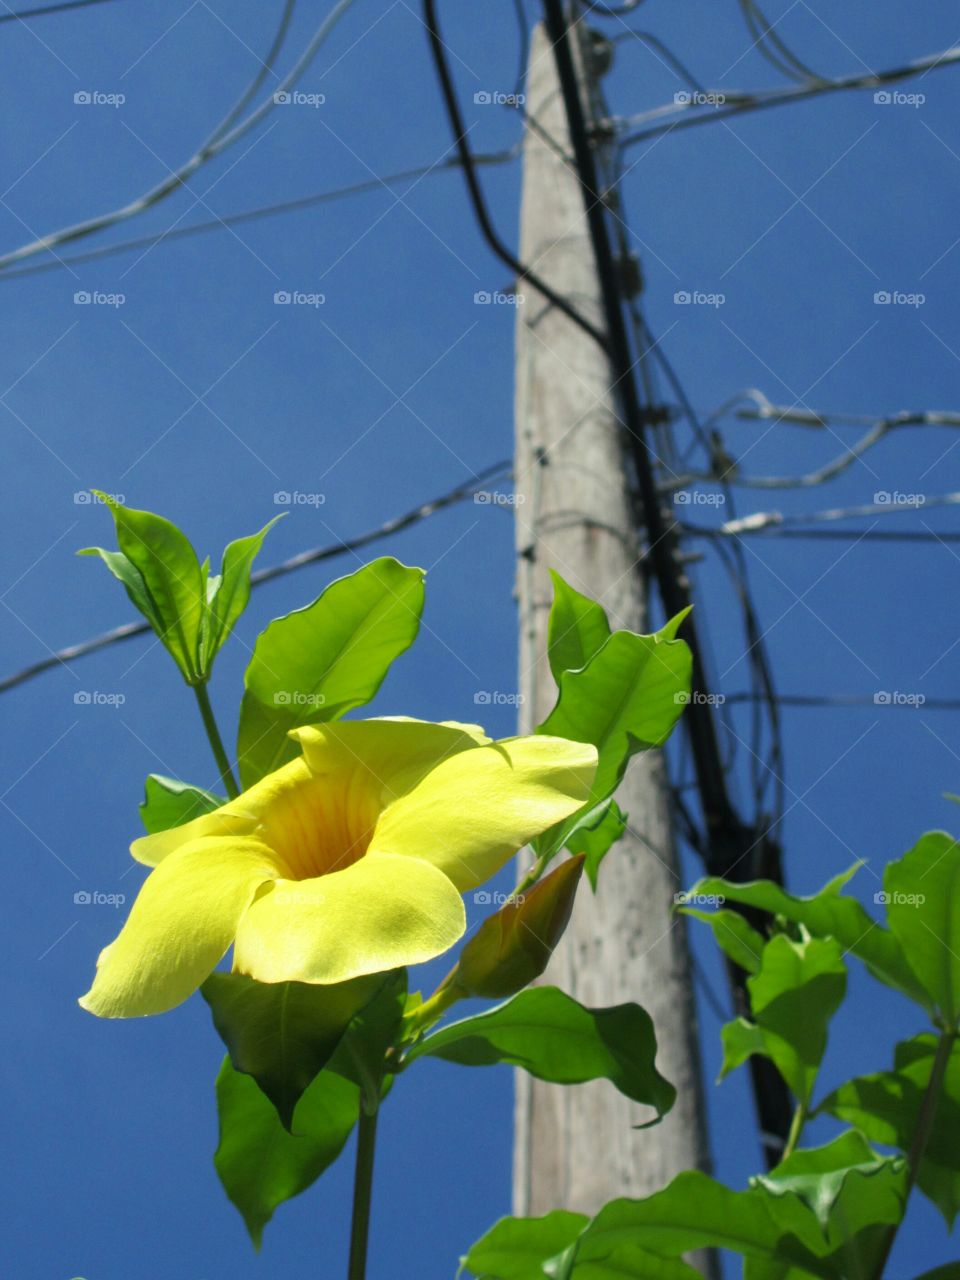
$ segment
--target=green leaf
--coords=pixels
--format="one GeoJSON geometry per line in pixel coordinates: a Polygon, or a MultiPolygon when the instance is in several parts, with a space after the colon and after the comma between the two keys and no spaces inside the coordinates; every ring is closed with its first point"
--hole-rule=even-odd
{"type": "Polygon", "coordinates": [[[773,1195],[796,1194],[814,1211],[822,1226],[826,1227],[837,1202],[846,1174],[853,1168],[873,1169],[884,1161],[872,1148],[862,1134],[851,1129],[822,1147],[798,1149],[768,1173],[752,1179],[751,1184],[765,1186],[773,1195]]]}
{"type": "MultiPolygon", "coordinates": [[[[937,1046],[937,1036],[927,1033],[896,1045],[893,1070],[856,1078],[840,1086],[820,1104],[817,1111],[825,1111],[861,1130],[871,1141],[909,1151],[916,1128],[923,1097],[929,1081],[937,1046]]],[[[960,1207],[960,1147],[955,1136],[960,1132],[960,1044],[954,1043],[946,1070],[939,1102],[917,1181],[919,1188],[938,1208],[951,1230],[960,1207]]]]}
{"type": "Polygon", "coordinates": [[[339,1071],[357,1084],[369,1102],[374,1103],[389,1090],[392,1078],[386,1058],[387,1053],[399,1041],[403,1017],[408,1005],[406,968],[388,972],[380,988],[369,1002],[357,1013],[331,1063],[331,1069],[339,1071]]]}
{"type": "Polygon", "coordinates": [[[293,982],[262,984],[242,974],[214,972],[203,984],[200,990],[210,1006],[216,1028],[227,1047],[235,1070],[251,1075],[276,1108],[283,1126],[291,1130],[298,1101],[332,1056],[353,1018],[384,986],[384,974],[373,975],[330,986],[293,982]]]}
{"type": "Polygon", "coordinates": [[[582,669],[610,637],[611,631],[606,613],[598,603],[575,590],[556,571],[550,570],[554,588],[554,596],[548,623],[548,654],[551,670],[558,686],[564,671],[582,669]]]}
{"type": "Polygon", "coordinates": [[[151,512],[130,509],[118,504],[107,495],[95,491],[109,507],[114,518],[119,546],[126,563],[118,559],[116,554],[97,548],[86,549],[82,554],[98,554],[124,585],[133,603],[142,612],[174,659],[188,684],[201,682],[200,635],[205,602],[204,578],[195,552],[186,536],[171,522],[151,512]]]}
{"type": "Polygon", "coordinates": [[[241,779],[245,788],[295,756],[297,748],[287,735],[292,728],[335,719],[374,698],[392,662],[411,645],[418,632],[424,597],[423,570],[405,567],[393,558],[380,558],[351,575],[333,582],[312,605],[271,622],[258,638],[246,675],[238,742],[241,779]]]}
{"type": "Polygon", "coordinates": [[[247,606],[250,594],[250,571],[266,535],[282,516],[277,516],[266,524],[259,532],[231,542],[223,552],[221,573],[207,582],[207,607],[205,612],[202,642],[202,669],[208,675],[214,658],[247,606]]]}
{"type": "Polygon", "coordinates": [[[539,1218],[505,1218],[496,1223],[469,1251],[461,1260],[461,1267],[482,1280],[544,1280],[543,1263],[570,1246],[589,1221],[586,1215],[558,1210],[539,1218]]]}
{"type": "Polygon", "coordinates": [[[221,1138],[213,1161],[228,1197],[242,1215],[256,1249],[260,1247],[263,1230],[278,1205],[305,1190],[337,1159],[359,1115],[359,1090],[355,1083],[331,1070],[321,1072],[302,1097],[294,1113],[294,1135],[283,1127],[274,1107],[250,1076],[235,1071],[228,1056],[224,1061],[216,1083],[221,1138]]]}
{"type": "Polygon", "coordinates": [[[804,927],[816,937],[834,937],[844,950],[857,956],[878,980],[928,1007],[929,999],[909,965],[897,938],[873,919],[856,899],[842,895],[841,891],[861,864],[857,864],[810,897],[795,897],[771,880],[739,883],[716,877],[705,878],[695,885],[687,897],[703,894],[723,896],[727,900],[762,910],[804,927]]]}
{"type": "Polygon", "coordinates": [[[567,836],[566,846],[572,854],[585,854],[585,870],[592,888],[596,893],[600,864],[615,843],[620,839],[627,828],[628,818],[620,809],[615,800],[611,800],[601,807],[591,826],[587,818],[567,836]]]}
{"type": "Polygon", "coordinates": [[[845,995],[846,973],[841,946],[835,939],[808,938],[797,943],[781,933],[764,946],[759,970],[747,982],[755,1029],[741,1019],[724,1029],[725,1058],[722,1075],[743,1061],[745,1057],[758,1052],[771,1059],[800,1103],[809,1106],[826,1043],[829,1023],[845,995]]]}
{"type": "Polygon", "coordinates": [[[599,762],[590,796],[581,810],[537,838],[534,845],[540,855],[557,852],[587,814],[613,795],[633,754],[664,743],[680,715],[688,695],[691,669],[691,653],[684,642],[667,638],[675,629],[670,625],[654,635],[641,635],[627,631],[615,631],[583,669],[562,672],[558,702],[537,731],[597,746],[599,762]]]}
{"type": "Polygon", "coordinates": [[[408,1055],[410,1060],[429,1055],[472,1067],[505,1063],[522,1068],[539,1079],[562,1084],[575,1084],[606,1077],[627,1097],[655,1108],[660,1118],[672,1107],[677,1091],[655,1070],[656,1041],[651,1018],[640,1006],[631,1003],[602,1009],[588,1009],[554,987],[532,987],[491,1010],[448,1025],[415,1045],[408,1055]]]}
{"type": "Polygon", "coordinates": [[[145,798],[139,807],[142,821],[147,832],[151,834],[176,827],[214,810],[226,803],[225,799],[205,790],[164,776],[152,774],[147,777],[145,784],[145,798]]]}
{"type": "Polygon", "coordinates": [[[766,940],[759,932],[752,927],[741,913],[731,910],[706,911],[682,905],[679,912],[705,922],[712,928],[715,940],[723,952],[736,964],[748,973],[754,974],[759,971],[766,940]]]}
{"type": "Polygon", "coordinates": [[[916,1277],[916,1280],[960,1280],[960,1262],[950,1262],[926,1272],[922,1276],[916,1277]]]}
{"type": "Polygon", "coordinates": [[[679,1174],[664,1190],[643,1200],[616,1199],[604,1207],[579,1237],[571,1276],[577,1280],[618,1274],[613,1268],[625,1260],[619,1274],[642,1276],[644,1271],[627,1269],[631,1251],[644,1250],[657,1257],[677,1259],[694,1250],[713,1247],[729,1250],[742,1256],[769,1259],[804,1268],[814,1275],[833,1278],[834,1272],[820,1259],[827,1248],[814,1214],[796,1197],[775,1198],[759,1187],[740,1192],[733,1191],[696,1170],[679,1174]],[[598,1263],[609,1267],[605,1273],[598,1263]]]}
{"type": "Polygon", "coordinates": [[[900,944],[907,961],[945,1024],[956,1029],[960,1017],[960,845],[949,834],[937,831],[925,834],[902,859],[887,864],[884,879],[884,897],[890,930],[900,944]]]}

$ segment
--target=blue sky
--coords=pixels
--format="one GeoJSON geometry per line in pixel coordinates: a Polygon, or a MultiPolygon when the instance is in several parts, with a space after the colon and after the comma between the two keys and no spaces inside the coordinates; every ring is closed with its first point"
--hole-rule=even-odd
{"type": "MultiPolygon", "coordinates": [[[[354,534],[441,492],[512,451],[512,309],[475,306],[473,294],[510,285],[478,236],[456,171],[309,210],[0,284],[0,400],[8,481],[2,515],[3,672],[127,619],[131,608],[102,567],[72,551],[112,537],[107,513],[73,497],[92,484],[175,518],[205,554],[267,522],[278,490],[323,494],[322,505],[300,505],[271,533],[264,563],[354,534]],[[276,291],[324,294],[323,306],[275,305],[276,291]],[[125,296],[121,305],[74,303],[76,292],[125,296]]],[[[0,1247],[4,1273],[35,1280],[335,1275],[344,1271],[350,1168],[345,1160],[308,1195],[280,1210],[258,1260],[215,1179],[213,1082],[221,1051],[200,999],[165,1017],[112,1025],[87,1016],[74,1003],[123,911],[73,902],[78,890],[133,896],[138,877],[126,854],[146,773],[157,770],[210,786],[215,776],[189,694],[158,646],[134,640],[4,696],[5,959],[9,1048],[3,1056],[7,1224],[0,1247]],[[113,696],[78,705],[77,692],[113,696]]],[[[625,196],[647,278],[646,312],[700,411],[754,386],[775,402],[862,415],[958,406],[958,71],[945,68],[901,89],[925,96],[918,106],[850,94],[669,135],[629,152],[625,196]],[[676,304],[678,291],[724,294],[723,306],[676,304]],[[878,291],[925,295],[922,306],[874,304],[878,291]]],[[[42,233],[127,203],[187,158],[252,76],[279,16],[279,6],[183,0],[174,5],[115,3],[1,30],[6,65],[0,246],[12,250],[42,233]],[[75,94],[124,95],[123,104],[74,102],[75,94]]],[[[282,107],[162,205],[93,240],[101,245],[442,161],[451,145],[417,12],[403,0],[358,0],[299,87],[326,100],[282,107]]],[[[753,540],[744,549],[780,689],[794,694],[955,694],[958,556],[952,546],[753,540]]],[[[784,712],[788,812],[783,831],[790,885],[807,892],[863,855],[859,891],[872,909],[876,870],[930,826],[951,826],[960,755],[955,717],[936,710],[869,706],[784,712]]],[[[390,1098],[380,1148],[370,1275],[396,1274],[397,1249],[418,1248],[417,1275],[452,1276],[458,1254],[509,1206],[511,1075],[424,1063],[390,1098]]],[[[429,570],[426,626],[417,647],[392,672],[375,709],[438,718],[472,718],[476,691],[516,689],[513,538],[509,507],[462,505],[380,547],[429,570]]],[[[956,43],[956,15],[943,0],[906,10],[890,0],[853,0],[838,13],[821,2],[778,0],[768,14],[814,69],[830,76],[892,66],[956,43]]],[[[826,488],[740,495],[739,511],[801,512],[872,501],[876,492],[939,494],[957,487],[955,435],[947,429],[902,430],[826,488]]],[[[477,151],[511,146],[519,119],[472,96],[514,89],[518,43],[512,5],[444,6],[442,18],[477,151]]],[[[648,1],[631,21],[670,43],[708,87],[724,92],[783,83],[751,47],[734,3],[648,1]]],[[[921,1030],[918,1017],[852,973],[853,1004],[836,1022],[824,1082],[888,1065],[891,1039],[921,1030]]],[[[724,420],[724,440],[749,474],[801,473],[839,453],[852,433],[724,420]]],[[[246,656],[258,629],[358,563],[349,557],[261,588],[218,667],[213,697],[231,734],[246,656]]],[[[698,543],[697,610],[710,642],[716,688],[747,688],[739,610],[713,554],[698,543]]],[[[758,1165],[743,1080],[708,1087],[717,1172],[739,1185],[758,1165]]],[[[637,41],[620,44],[606,93],[622,117],[668,102],[685,85],[637,41]]],[[[955,1255],[931,1207],[918,1199],[890,1274],[904,1278],[955,1255]]],[[[502,235],[515,238],[520,173],[512,164],[484,172],[502,235]]],[[[956,529],[949,509],[891,515],[883,527],[956,529]]],[[[327,1],[295,13],[288,48],[303,46],[327,1]]],[[[718,1067],[716,1018],[702,1009],[708,1080],[718,1067]]],[[[488,728],[511,732],[512,708],[489,707],[488,728]]],[[[716,959],[696,940],[701,966],[723,993],[716,959]]],[[[692,517],[707,524],[730,514],[704,505],[692,517]]],[[[746,713],[733,711],[733,730],[746,739],[746,713]]]]}

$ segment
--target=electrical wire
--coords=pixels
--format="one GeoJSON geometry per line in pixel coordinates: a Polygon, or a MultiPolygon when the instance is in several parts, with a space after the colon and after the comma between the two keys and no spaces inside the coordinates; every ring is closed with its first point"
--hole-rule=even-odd
{"type": "MultiPolygon", "coordinates": [[[[64,257],[58,257],[0,273],[0,282],[64,269],[139,249],[152,248],[171,241],[220,230],[266,218],[300,211],[356,195],[384,189],[403,181],[415,180],[461,167],[460,156],[451,156],[441,161],[369,179],[346,186],[223,216],[154,234],[134,238],[64,257]]],[[[515,147],[505,151],[474,155],[473,160],[479,166],[496,165],[512,162],[519,154],[519,148],[515,147]]]]}
{"type": "Polygon", "coordinates": [[[107,0],[60,0],[62,2],[32,9],[17,11],[10,11],[0,15],[0,23],[4,23],[16,21],[22,22],[47,15],[85,8],[107,2],[107,0]]]}
{"type": "MultiPolygon", "coordinates": [[[[282,78],[273,94],[266,98],[243,119],[239,117],[270,69],[263,64],[236,102],[196,152],[165,179],[126,205],[48,234],[0,256],[0,271],[25,259],[103,230],[142,213],[185,185],[187,179],[208,162],[231,146],[254,127],[292,91],[340,20],[357,0],[338,0],[320,24],[288,73],[282,78]]],[[[286,0],[277,35],[272,46],[278,51],[289,22],[290,0],[286,0]]]]}
{"type": "Polygon", "coordinates": [[[607,337],[564,298],[547,285],[534,271],[519,260],[500,238],[493,225],[476,171],[473,157],[446,54],[446,48],[439,30],[435,0],[423,0],[423,17],[447,115],[461,161],[471,203],[480,229],[491,250],[506,264],[519,280],[524,280],[537,290],[553,305],[593,338],[603,350],[607,351],[607,337]]]}
{"type": "Polygon", "coordinates": [[[609,125],[626,134],[622,145],[629,147],[663,134],[720,121],[759,110],[816,98],[830,93],[854,90],[875,89],[925,73],[955,65],[960,59],[960,47],[953,47],[893,69],[862,75],[854,75],[763,92],[743,93],[724,92],[706,96],[714,101],[686,104],[669,103],[630,117],[612,119],[609,125]],[[660,118],[670,114],[677,118],[633,132],[634,127],[660,118]]]}
{"type": "MultiPolygon", "coordinates": [[[[479,471],[469,480],[437,498],[428,501],[357,536],[323,547],[306,550],[279,564],[254,571],[250,579],[252,588],[287,575],[304,567],[356,551],[404,530],[480,492],[483,484],[495,479],[508,477],[512,470],[512,460],[503,460],[479,471]]],[[[0,680],[0,693],[4,693],[48,671],[131,638],[148,633],[151,628],[147,622],[136,621],[124,624],[98,636],[53,652],[15,673],[0,680]]]]}
{"type": "Polygon", "coordinates": [[[739,0],[739,6],[750,34],[754,37],[757,49],[771,64],[789,79],[805,81],[813,80],[818,81],[824,79],[797,58],[776,31],[775,26],[770,23],[761,9],[757,0],[739,0]]]}

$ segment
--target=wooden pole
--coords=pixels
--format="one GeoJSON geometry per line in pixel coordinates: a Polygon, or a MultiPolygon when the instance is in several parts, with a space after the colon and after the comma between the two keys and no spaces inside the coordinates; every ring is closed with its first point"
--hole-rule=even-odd
{"type": "MultiPolygon", "coordinates": [[[[676,1108],[660,1126],[642,1132],[633,1127],[650,1117],[604,1082],[562,1089],[517,1073],[514,1212],[536,1216],[560,1207],[591,1213],[616,1196],[647,1196],[683,1169],[708,1167],[697,1033],[685,926],[671,910],[680,885],[662,758],[650,752],[632,762],[617,798],[630,819],[628,831],[603,864],[598,895],[582,889],[569,929],[545,977],[587,1004],[608,1005],[634,999],[646,1008],[656,1024],[660,1070],[679,1088],[676,1108]]],[[[527,285],[516,327],[516,470],[521,722],[528,732],[550,712],[556,693],[546,656],[546,626],[552,592],[547,569],[554,568],[579,590],[601,601],[615,627],[645,630],[645,605],[622,437],[608,360],[597,344],[527,285]]],[[[525,136],[520,258],[600,328],[604,327],[596,270],[580,188],[570,155],[566,118],[549,41],[539,26],[532,41],[526,107],[532,123],[525,136]]],[[[596,115],[596,48],[580,23],[577,53],[585,105],[596,115]]]]}

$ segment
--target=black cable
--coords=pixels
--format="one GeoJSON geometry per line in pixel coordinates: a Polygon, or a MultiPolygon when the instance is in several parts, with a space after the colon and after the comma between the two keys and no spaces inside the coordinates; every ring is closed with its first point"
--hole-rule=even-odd
{"type": "Polygon", "coordinates": [[[811,540],[871,541],[931,543],[935,542],[950,543],[960,542],[960,532],[950,531],[940,533],[918,531],[826,529],[805,529],[773,525],[758,530],[741,529],[733,533],[720,528],[709,528],[684,524],[683,531],[692,536],[721,540],[727,538],[740,538],[746,536],[765,538],[807,539],[811,540]]]}
{"type": "Polygon", "coordinates": [[[108,0],[61,0],[61,2],[41,7],[16,12],[12,11],[0,15],[0,23],[25,20],[50,14],[62,12],[89,7],[96,4],[106,3],[108,0]]]}
{"type": "Polygon", "coordinates": [[[523,264],[502,241],[492,223],[475,168],[473,155],[467,140],[467,134],[447,59],[445,46],[439,31],[435,0],[423,0],[424,22],[448,117],[462,164],[473,209],[481,231],[490,248],[514,273],[518,280],[526,281],[535,288],[553,305],[593,338],[603,350],[607,351],[607,337],[541,279],[534,271],[523,264]]]}

